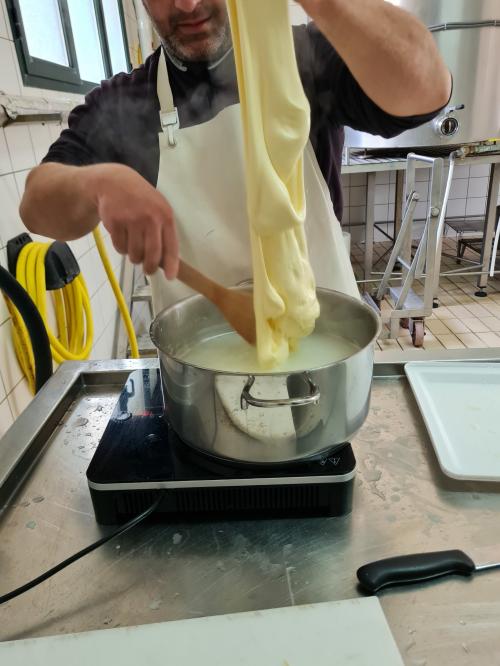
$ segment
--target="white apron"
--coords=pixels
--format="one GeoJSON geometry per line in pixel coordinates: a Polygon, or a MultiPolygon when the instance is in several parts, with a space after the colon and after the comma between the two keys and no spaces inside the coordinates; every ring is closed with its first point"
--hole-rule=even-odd
{"type": "MultiPolygon", "coordinates": [[[[166,197],[172,208],[179,238],[181,258],[201,272],[227,287],[252,279],[252,269],[245,186],[243,136],[239,103],[229,106],[207,123],[180,129],[169,81],[165,54],[161,53],[159,61],[157,85],[162,129],[159,135],[160,157],[157,189],[166,197]]],[[[335,215],[328,188],[320,170],[310,141],[305,150],[304,171],[307,208],[305,227],[311,263],[318,286],[332,289],[357,297],[359,293],[339,222],[335,215]]],[[[177,281],[167,281],[161,269],[151,277],[154,312],[158,312],[194,292],[177,281]]]]}

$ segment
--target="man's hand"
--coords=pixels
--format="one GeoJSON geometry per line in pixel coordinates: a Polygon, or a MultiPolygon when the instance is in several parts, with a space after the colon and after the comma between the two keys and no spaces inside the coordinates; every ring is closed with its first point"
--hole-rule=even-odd
{"type": "Polygon", "coordinates": [[[76,167],[48,162],[37,167],[29,174],[20,210],[23,222],[30,231],[63,241],[77,239],[92,231],[101,220],[109,232],[114,246],[122,254],[127,254],[133,263],[142,264],[147,275],[162,267],[168,279],[176,278],[178,270],[178,243],[172,210],[166,199],[141,176],[131,168],[118,164],[102,164],[83,167],[76,167]]]}
{"type": "Polygon", "coordinates": [[[397,116],[424,115],[438,110],[446,104],[451,92],[451,76],[440,55],[434,40],[424,25],[412,14],[383,0],[297,0],[336,50],[366,94],[381,108],[388,113],[397,116]]]}
{"type": "Polygon", "coordinates": [[[106,164],[93,167],[86,177],[94,194],[98,217],[109,232],[114,246],[119,253],[128,255],[131,262],[135,264],[143,264],[145,273],[152,274],[159,268],[163,268],[168,279],[176,278],[178,270],[178,243],[172,210],[166,199],[141,176],[129,167],[116,164],[106,164]]]}

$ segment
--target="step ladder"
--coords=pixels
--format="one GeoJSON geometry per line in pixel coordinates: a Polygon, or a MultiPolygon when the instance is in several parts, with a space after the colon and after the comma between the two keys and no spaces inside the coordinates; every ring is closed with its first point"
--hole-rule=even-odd
{"type": "MultiPolygon", "coordinates": [[[[152,322],[154,315],[151,285],[147,283],[142,285],[143,276],[137,276],[138,270],[125,256],[122,263],[121,278],[122,291],[126,302],[129,306],[129,309],[132,320],[134,316],[134,305],[146,302],[151,320],[152,322]]],[[[130,348],[127,333],[119,312],[117,316],[114,355],[115,358],[130,358],[130,348]]],[[[157,352],[150,338],[148,329],[146,333],[137,336],[140,357],[155,357],[157,352]]]]}
{"type": "MultiPolygon", "coordinates": [[[[152,295],[152,289],[150,283],[145,283],[147,284],[137,286],[132,293],[131,298],[131,315],[133,311],[134,304],[143,303],[147,303],[151,321],[154,319],[154,315],[152,295]]],[[[157,352],[156,348],[153,343],[149,334],[149,328],[147,332],[137,336],[138,347],[140,356],[143,357],[152,357],[156,356],[157,352]]],[[[130,355],[130,348],[127,349],[128,355],[130,355]]]]}
{"type": "Polygon", "coordinates": [[[410,330],[414,347],[422,347],[425,334],[425,318],[432,314],[435,296],[438,290],[443,228],[442,222],[447,202],[443,200],[443,181],[444,159],[417,155],[412,153],[407,157],[406,181],[402,224],[381,282],[374,296],[375,302],[379,308],[384,297],[393,307],[390,317],[389,328],[389,338],[393,339],[398,337],[401,326],[410,330]],[[422,163],[431,170],[430,194],[424,230],[412,259],[411,257],[415,211],[419,198],[416,188],[416,165],[422,163]],[[402,285],[397,287],[389,286],[397,263],[401,266],[402,285]],[[415,280],[423,280],[424,288],[422,297],[416,294],[413,288],[415,280]]]}

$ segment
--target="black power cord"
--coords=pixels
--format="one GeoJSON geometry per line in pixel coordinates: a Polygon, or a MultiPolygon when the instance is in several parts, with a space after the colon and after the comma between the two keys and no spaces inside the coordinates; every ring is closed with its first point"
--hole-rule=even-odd
{"type": "Polygon", "coordinates": [[[145,511],[120,527],[110,534],[104,537],[71,556],[54,567],[26,584],[6,594],[0,596],[0,605],[4,604],[28,591],[42,583],[73,563],[116,537],[130,530],[148,518],[159,506],[164,496],[164,491],[162,491],[155,502],[145,511]]]}

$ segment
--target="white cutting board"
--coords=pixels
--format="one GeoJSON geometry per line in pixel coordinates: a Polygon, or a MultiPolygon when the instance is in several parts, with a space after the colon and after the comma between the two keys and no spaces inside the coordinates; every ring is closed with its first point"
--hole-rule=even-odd
{"type": "Polygon", "coordinates": [[[0,644],[0,665],[5,666],[109,666],[114,663],[123,666],[274,666],[373,666],[404,666],[377,597],[345,601],[204,618],[126,628],[111,629],[81,634],[26,640],[0,644]]]}

